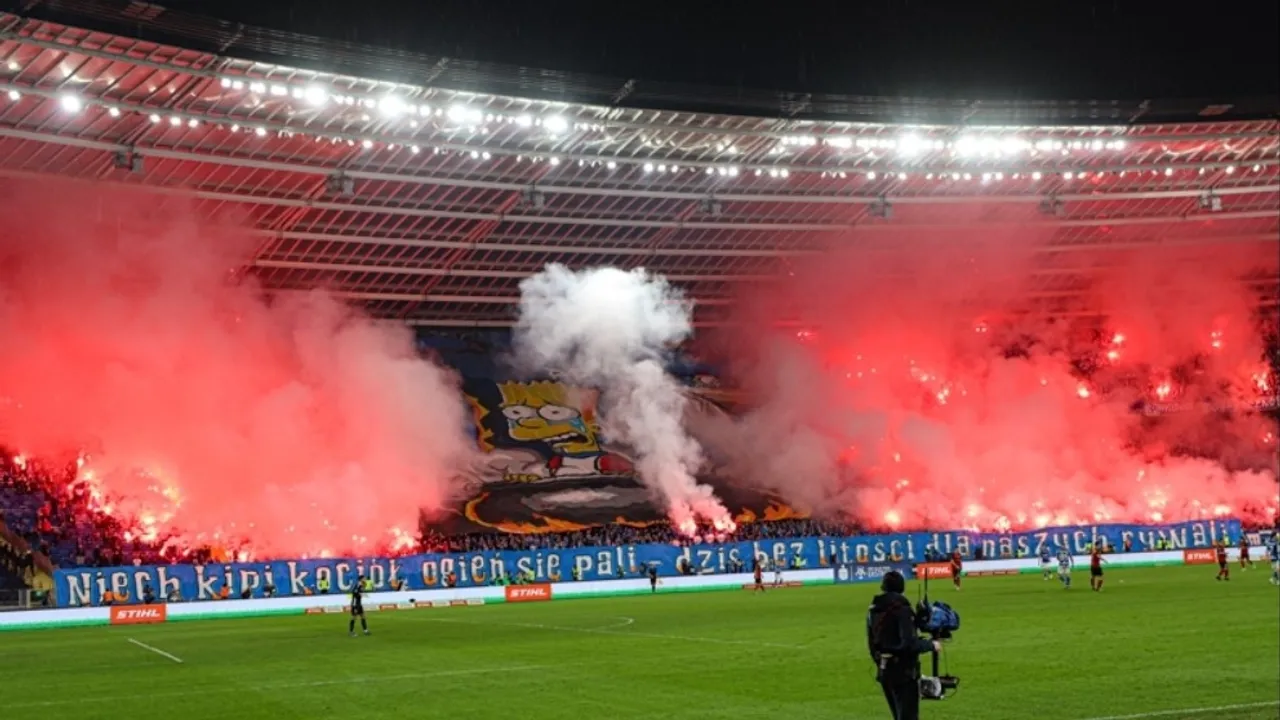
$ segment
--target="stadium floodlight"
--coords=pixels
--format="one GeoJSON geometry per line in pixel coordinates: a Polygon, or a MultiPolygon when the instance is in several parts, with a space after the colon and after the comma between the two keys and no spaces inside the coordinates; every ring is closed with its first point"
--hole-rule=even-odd
{"type": "Polygon", "coordinates": [[[135,173],[141,173],[143,169],[143,158],[135,153],[131,150],[122,150],[116,152],[113,157],[113,166],[115,169],[124,170],[135,173]]]}
{"type": "Polygon", "coordinates": [[[526,114],[518,115],[515,121],[518,126],[526,128],[533,126],[533,119],[531,115],[526,114]]]}
{"type": "Polygon", "coordinates": [[[868,207],[868,213],[873,217],[887,220],[892,218],[892,206],[883,195],[868,207]]]}
{"type": "Polygon", "coordinates": [[[408,104],[397,96],[389,95],[382,98],[378,101],[378,109],[384,115],[390,117],[397,117],[404,114],[409,108],[408,104]]]}
{"type": "Polygon", "coordinates": [[[328,92],[322,87],[318,85],[310,85],[303,90],[303,99],[309,104],[313,106],[323,106],[328,100],[328,92]]]}
{"type": "Polygon", "coordinates": [[[481,111],[461,105],[451,105],[447,111],[446,116],[449,121],[459,124],[479,124],[483,118],[481,111]]]}
{"type": "Polygon", "coordinates": [[[522,191],[522,201],[525,206],[538,210],[545,208],[546,202],[545,194],[535,187],[531,187],[522,191]]]}
{"type": "Polygon", "coordinates": [[[10,90],[7,94],[8,99],[15,102],[21,99],[21,94],[16,90],[10,90]]]}
{"type": "Polygon", "coordinates": [[[75,95],[69,94],[65,94],[60,97],[59,102],[62,109],[69,113],[78,113],[83,109],[84,105],[83,101],[75,95]]]}
{"type": "Polygon", "coordinates": [[[554,134],[559,134],[567,131],[569,127],[569,123],[564,117],[557,115],[553,115],[544,119],[543,126],[550,132],[554,134]]]}
{"type": "Polygon", "coordinates": [[[112,107],[108,109],[108,114],[113,118],[119,118],[121,115],[121,111],[117,107],[112,107]]]}
{"type": "Polygon", "coordinates": [[[913,156],[918,154],[925,149],[925,144],[921,137],[913,133],[910,133],[902,136],[898,140],[897,147],[899,152],[907,156],[913,156]]]}
{"type": "Polygon", "coordinates": [[[1198,200],[1199,207],[1203,210],[1207,210],[1211,212],[1220,212],[1223,208],[1222,198],[1216,194],[1213,190],[1209,190],[1201,195],[1198,200]]]}
{"type": "Polygon", "coordinates": [[[1064,203],[1054,195],[1050,195],[1040,200],[1039,207],[1040,212],[1046,215],[1056,217],[1060,217],[1064,215],[1064,203]]]}
{"type": "Polygon", "coordinates": [[[326,178],[326,190],[332,195],[343,197],[349,197],[354,195],[354,179],[342,173],[337,173],[326,178]]]}

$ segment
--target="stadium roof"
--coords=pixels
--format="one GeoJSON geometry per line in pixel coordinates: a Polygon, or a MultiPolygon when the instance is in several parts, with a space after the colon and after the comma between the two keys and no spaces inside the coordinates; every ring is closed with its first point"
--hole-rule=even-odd
{"type": "MultiPolygon", "coordinates": [[[[429,326],[502,326],[510,323],[519,280],[545,264],[643,266],[667,275],[697,299],[700,324],[721,322],[736,287],[781,276],[792,260],[842,243],[891,244],[906,231],[944,228],[958,207],[981,205],[980,229],[1038,224],[1049,239],[1036,248],[1041,265],[1026,303],[1028,312],[1081,312],[1071,300],[1088,282],[1095,253],[1073,252],[1205,243],[1276,244],[1280,231],[1280,146],[1274,101],[994,103],[728,93],[457,62],[194,19],[149,4],[77,3],[83,26],[119,29],[145,21],[145,40],[58,23],[53,18],[0,13],[0,175],[15,180],[48,174],[139,187],[192,200],[201,212],[220,217],[229,209],[250,220],[263,241],[251,269],[270,290],[283,291],[323,286],[381,316],[429,326]]],[[[1248,279],[1263,303],[1276,304],[1277,272],[1273,268],[1248,279]]]]}

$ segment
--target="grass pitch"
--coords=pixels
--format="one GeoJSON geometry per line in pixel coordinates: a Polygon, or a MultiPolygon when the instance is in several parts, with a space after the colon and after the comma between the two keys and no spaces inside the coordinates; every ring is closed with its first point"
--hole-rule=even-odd
{"type": "MultiPolygon", "coordinates": [[[[369,614],[372,637],[348,638],[345,616],[321,615],[249,620],[201,621],[145,627],[92,628],[0,634],[0,717],[22,718],[229,720],[430,718],[551,720],[880,719],[888,715],[864,649],[863,613],[875,588],[863,585],[777,590],[761,596],[745,592],[667,595],[369,614]]],[[[947,651],[949,670],[963,679],[958,696],[922,707],[925,718],[979,720],[1110,720],[1177,719],[1278,720],[1280,714],[1280,593],[1261,566],[1215,583],[1213,567],[1110,570],[1103,593],[1089,591],[1087,573],[1078,573],[1070,592],[1038,575],[968,579],[960,594],[939,582],[932,595],[958,607],[964,626],[947,651]]]]}

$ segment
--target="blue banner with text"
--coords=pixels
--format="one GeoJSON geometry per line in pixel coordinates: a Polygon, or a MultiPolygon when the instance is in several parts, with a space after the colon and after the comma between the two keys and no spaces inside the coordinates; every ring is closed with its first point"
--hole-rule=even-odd
{"type": "Polygon", "coordinates": [[[409,590],[440,589],[452,581],[457,588],[490,585],[503,581],[541,583],[567,581],[576,574],[583,580],[603,580],[638,576],[652,565],[663,575],[676,575],[682,558],[695,573],[749,572],[753,556],[787,567],[887,566],[925,561],[927,549],[943,554],[958,552],[964,557],[992,559],[1035,555],[1043,544],[1082,554],[1091,543],[1103,543],[1114,552],[1154,550],[1159,540],[1173,549],[1204,547],[1217,541],[1236,542],[1241,534],[1240,522],[1231,518],[1149,526],[1112,524],[1052,528],[1020,533],[928,532],[842,537],[806,537],[683,547],[655,544],[546,550],[428,554],[391,558],[347,558],[202,565],[138,566],[57,570],[54,575],[58,607],[97,605],[108,590],[127,602],[140,602],[148,586],[157,600],[205,600],[219,598],[224,588],[231,598],[313,594],[326,586],[334,593],[347,593],[361,574],[368,577],[376,590],[388,590],[393,580],[401,580],[409,590]]]}

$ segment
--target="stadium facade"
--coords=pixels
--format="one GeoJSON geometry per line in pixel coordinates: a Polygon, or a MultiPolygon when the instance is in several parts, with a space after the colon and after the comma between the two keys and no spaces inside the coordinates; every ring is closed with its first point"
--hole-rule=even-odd
{"type": "MultiPolygon", "coordinates": [[[[162,198],[179,198],[211,217],[248,217],[262,244],[249,269],[273,293],[324,286],[375,315],[425,327],[504,327],[511,323],[520,280],[548,263],[648,268],[666,275],[696,299],[699,325],[722,323],[736,290],[780,276],[794,259],[853,243],[874,249],[924,230],[945,235],[956,208],[982,206],[969,229],[1037,224],[1037,270],[1021,312],[1090,315],[1079,294],[1089,285],[1096,253],[1188,244],[1274,244],[1280,231],[1280,146],[1275,101],[971,103],[732,93],[451,61],[212,22],[142,3],[59,2],[39,4],[26,16],[0,12],[0,182],[13,184],[48,175],[143,188],[162,198]]],[[[1244,276],[1263,308],[1277,305],[1276,273],[1244,276]]]]}

